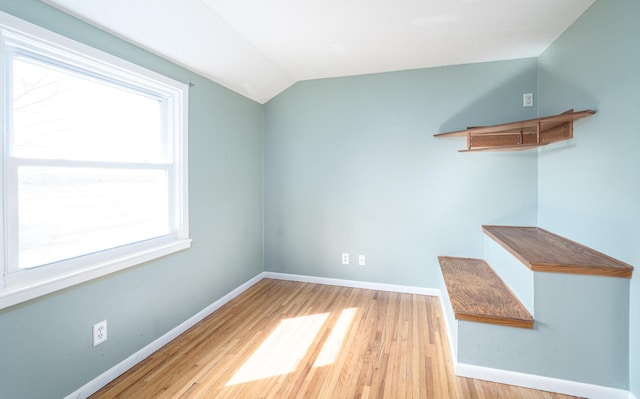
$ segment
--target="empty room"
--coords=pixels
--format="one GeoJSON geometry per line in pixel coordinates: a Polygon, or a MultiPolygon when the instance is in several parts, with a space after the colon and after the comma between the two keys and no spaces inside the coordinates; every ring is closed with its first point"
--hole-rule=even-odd
{"type": "Polygon", "coordinates": [[[0,86],[2,93],[0,276],[0,398],[417,398],[640,399],[640,283],[636,274],[640,259],[640,102],[640,0],[418,0],[268,1],[246,0],[0,0],[0,86]]]}

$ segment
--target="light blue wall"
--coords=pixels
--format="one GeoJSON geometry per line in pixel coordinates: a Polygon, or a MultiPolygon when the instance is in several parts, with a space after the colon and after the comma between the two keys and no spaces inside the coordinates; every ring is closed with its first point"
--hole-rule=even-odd
{"type": "Polygon", "coordinates": [[[494,223],[535,224],[537,195],[537,156],[535,152],[501,153],[458,153],[466,144],[464,138],[434,138],[433,134],[479,125],[535,117],[536,109],[522,107],[522,93],[537,90],[537,65],[535,59],[516,60],[301,82],[295,85],[266,104],[264,113],[265,203],[265,269],[269,271],[427,287],[442,287],[437,255],[482,256],[483,236],[480,225],[494,223]],[[344,266],[340,261],[341,252],[351,253],[352,265],[344,266]],[[355,259],[359,253],[367,256],[367,266],[358,267],[355,259]]]}
{"type": "Polygon", "coordinates": [[[190,89],[189,137],[190,199],[192,248],[165,258],[0,311],[0,398],[60,398],[70,393],[143,347],[263,270],[262,259],[262,106],[175,65],[134,47],[34,0],[0,0],[0,9],[183,82],[193,82],[197,85],[190,89]],[[91,346],[91,325],[108,318],[109,341],[95,348],[91,346]]]}
{"type": "Polygon", "coordinates": [[[569,108],[598,110],[596,115],[575,125],[575,139],[567,144],[541,150],[539,156],[539,225],[561,234],[634,265],[636,269],[631,283],[630,304],[630,387],[635,396],[640,396],[640,279],[638,275],[640,264],[640,157],[637,152],[640,147],[640,46],[640,0],[599,0],[539,58],[540,115],[544,115],[563,111],[569,108]]]}
{"type": "MultiPolygon", "coordinates": [[[[270,271],[439,288],[443,287],[436,259],[438,255],[483,256],[482,224],[537,224],[638,266],[640,262],[638,223],[640,219],[640,159],[635,152],[640,145],[640,116],[636,94],[640,91],[639,2],[635,0],[600,0],[539,58],[300,82],[262,107],[207,80],[74,19],[35,0],[0,0],[0,9],[182,81],[197,83],[190,93],[190,193],[192,249],[182,253],[0,311],[0,398],[63,397],[263,270],[262,223],[264,205],[264,267],[270,271]],[[434,133],[560,112],[572,107],[598,109],[598,115],[576,124],[576,140],[536,152],[461,154],[455,151],[465,145],[463,139],[434,139],[434,133]],[[92,349],[90,325],[105,318],[109,320],[109,342],[92,349]],[[521,108],[522,92],[533,92],[541,108],[521,108]],[[353,265],[357,254],[367,254],[367,267],[353,265]],[[352,265],[340,265],[341,252],[352,254],[352,265]],[[264,150],[264,204],[262,198],[262,154],[264,150]],[[48,335],[41,339],[41,325],[47,326],[48,335]]],[[[630,382],[632,391],[640,397],[640,284],[637,276],[631,281],[630,382]]]]}
{"type": "Polygon", "coordinates": [[[534,279],[535,273],[527,267],[518,259],[489,236],[484,235],[484,258],[491,267],[500,277],[532,315],[536,316],[535,311],[534,279]]]}
{"type": "MultiPolygon", "coordinates": [[[[534,276],[535,329],[514,328],[490,324],[459,321],[459,354],[458,359],[461,363],[591,384],[622,389],[628,389],[628,323],[629,279],[569,274],[536,272],[534,276]]],[[[519,268],[526,268],[520,263],[519,268]]]]}

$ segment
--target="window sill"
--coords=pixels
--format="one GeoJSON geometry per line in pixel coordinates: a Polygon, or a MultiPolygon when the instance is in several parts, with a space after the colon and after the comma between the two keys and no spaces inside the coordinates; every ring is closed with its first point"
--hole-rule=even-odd
{"type": "Polygon", "coordinates": [[[165,244],[100,263],[78,270],[64,274],[58,275],[47,280],[24,286],[8,287],[0,290],[0,310],[42,296],[92,280],[122,270],[180,251],[190,248],[191,244],[191,239],[181,239],[165,244]]]}

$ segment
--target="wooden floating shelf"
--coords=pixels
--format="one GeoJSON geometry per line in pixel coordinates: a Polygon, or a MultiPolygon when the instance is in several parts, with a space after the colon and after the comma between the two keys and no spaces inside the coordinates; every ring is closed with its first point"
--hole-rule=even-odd
{"type": "Polygon", "coordinates": [[[534,325],[533,317],[513,293],[487,263],[481,259],[448,257],[440,256],[439,262],[456,319],[515,327],[532,329],[534,325]]]}
{"type": "Polygon", "coordinates": [[[481,226],[484,232],[533,271],[606,276],[616,277],[631,278],[633,270],[632,266],[587,247],[538,227],[500,226],[481,226]]]}
{"type": "Polygon", "coordinates": [[[574,112],[573,109],[557,115],[490,126],[470,127],[465,130],[437,134],[433,137],[467,137],[467,148],[459,151],[462,152],[487,151],[517,151],[526,150],[573,138],[573,121],[593,115],[597,111],[589,110],[574,112]]]}

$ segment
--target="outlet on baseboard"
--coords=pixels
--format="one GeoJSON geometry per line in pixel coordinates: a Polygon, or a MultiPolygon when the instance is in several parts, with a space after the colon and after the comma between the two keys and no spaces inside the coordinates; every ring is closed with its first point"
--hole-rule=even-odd
{"type": "Polygon", "coordinates": [[[94,347],[106,341],[107,339],[107,320],[103,320],[103,321],[97,323],[93,325],[93,345],[94,347]]]}

